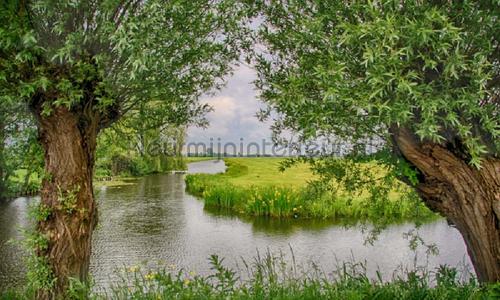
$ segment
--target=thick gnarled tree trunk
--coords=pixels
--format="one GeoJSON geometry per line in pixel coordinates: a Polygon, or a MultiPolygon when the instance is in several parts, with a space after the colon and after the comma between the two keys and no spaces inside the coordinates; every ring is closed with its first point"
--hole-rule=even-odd
{"type": "Polygon", "coordinates": [[[70,277],[85,281],[87,277],[91,248],[92,231],[96,223],[97,213],[93,195],[92,182],[96,137],[98,129],[96,123],[84,118],[84,114],[71,112],[65,107],[54,108],[50,116],[42,116],[38,113],[39,138],[44,150],[46,174],[43,183],[41,194],[41,203],[50,208],[52,212],[46,221],[39,222],[37,228],[40,233],[45,235],[49,241],[48,249],[39,255],[45,256],[57,279],[54,291],[48,292],[39,292],[38,298],[60,298],[66,291],[70,277]]]}
{"type": "Polygon", "coordinates": [[[483,159],[480,170],[468,164],[466,157],[462,157],[452,146],[448,147],[431,143],[420,142],[409,130],[399,128],[392,131],[395,145],[400,154],[419,171],[419,182],[415,188],[430,208],[440,213],[453,223],[461,233],[466,243],[469,255],[474,266],[478,279],[483,282],[495,282],[500,281],[500,159],[492,157],[483,159]]]}
{"type": "Polygon", "coordinates": [[[0,115],[0,200],[2,200],[4,196],[5,197],[7,192],[6,189],[7,189],[6,184],[6,179],[5,160],[4,154],[5,148],[5,140],[6,136],[5,131],[5,122],[0,115]]]}

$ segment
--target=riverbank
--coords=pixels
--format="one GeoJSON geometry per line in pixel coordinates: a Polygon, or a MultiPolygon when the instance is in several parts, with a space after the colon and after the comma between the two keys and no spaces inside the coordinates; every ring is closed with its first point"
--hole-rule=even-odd
{"type": "MultiPolygon", "coordinates": [[[[162,172],[159,172],[154,169],[149,169],[145,168],[142,172],[134,175],[127,172],[113,176],[94,176],[94,188],[111,187],[116,186],[120,186],[134,184],[139,179],[145,176],[157,174],[179,173],[183,173],[188,170],[188,164],[196,162],[211,160],[215,159],[211,157],[182,157],[182,163],[177,164],[178,168],[174,169],[168,169],[162,172]]],[[[95,172],[98,173],[104,173],[102,172],[95,172]]]]}
{"type": "Polygon", "coordinates": [[[180,173],[185,173],[188,169],[188,164],[197,162],[213,160],[215,158],[209,157],[184,157],[183,159],[184,163],[182,164],[183,168],[176,170],[171,170],[161,173],[156,172],[152,172],[135,176],[122,175],[105,177],[94,177],[94,188],[99,189],[105,187],[111,187],[131,185],[136,184],[139,179],[145,176],[157,174],[180,173]]]}
{"type": "MultiPolygon", "coordinates": [[[[8,192],[0,198],[0,201],[12,199],[19,197],[36,196],[39,194],[41,186],[41,178],[38,173],[34,172],[29,175],[27,180],[27,170],[23,169],[14,171],[10,181],[11,186],[8,188],[8,192]]],[[[98,173],[103,173],[107,174],[110,172],[104,172],[97,170],[93,180],[94,188],[99,189],[106,187],[122,186],[134,184],[139,179],[147,175],[158,174],[158,172],[150,170],[133,177],[129,174],[121,174],[113,176],[111,175],[101,175],[98,173]]],[[[211,160],[215,159],[212,157],[183,157],[183,163],[179,165],[182,166],[179,170],[169,170],[164,173],[175,172],[183,172],[187,170],[187,165],[190,163],[211,160]]]]}
{"type": "MultiPolygon", "coordinates": [[[[343,264],[336,270],[325,273],[318,266],[316,272],[308,273],[301,272],[297,266],[286,264],[281,258],[268,255],[256,258],[252,264],[244,263],[248,279],[242,279],[242,274],[226,266],[224,260],[212,254],[208,260],[212,271],[210,275],[203,276],[191,271],[183,270],[175,271],[176,266],[172,265],[159,270],[148,270],[136,265],[116,271],[121,278],[107,289],[94,289],[91,284],[83,284],[77,281],[72,281],[67,295],[68,299],[94,300],[115,299],[285,299],[448,299],[497,299],[500,294],[500,284],[479,285],[475,280],[462,281],[456,269],[444,266],[432,271],[424,270],[412,272],[403,272],[387,283],[380,278],[372,279],[367,276],[361,263],[343,264]]],[[[24,291],[13,291],[0,293],[1,299],[33,299],[34,292],[28,288],[24,291]]]]}
{"type": "Polygon", "coordinates": [[[191,174],[186,176],[186,190],[192,194],[203,198],[206,207],[224,209],[240,215],[263,216],[279,218],[316,218],[325,219],[366,220],[386,223],[409,220],[431,220],[439,218],[417,199],[410,197],[400,191],[391,191],[388,200],[374,201],[362,195],[355,197],[346,193],[318,192],[308,187],[308,181],[314,179],[314,175],[306,164],[301,164],[281,172],[279,170],[280,158],[230,158],[224,160],[227,166],[226,172],[221,174],[191,174]]]}

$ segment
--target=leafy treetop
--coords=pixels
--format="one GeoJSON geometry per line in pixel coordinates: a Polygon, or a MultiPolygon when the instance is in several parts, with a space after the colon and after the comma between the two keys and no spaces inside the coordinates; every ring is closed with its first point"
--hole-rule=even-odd
{"type": "Polygon", "coordinates": [[[3,2],[0,14],[0,78],[1,98],[2,103],[24,101],[43,115],[50,115],[55,107],[64,107],[77,111],[98,113],[100,127],[106,127],[141,102],[156,101],[155,109],[184,124],[208,109],[196,102],[198,96],[222,85],[222,77],[231,71],[231,62],[239,58],[241,42],[241,21],[245,19],[244,5],[235,0],[175,1],[150,0],[146,1],[130,1],[108,0],[103,1],[47,0],[24,1],[12,0],[3,2]]]}
{"type": "Polygon", "coordinates": [[[273,110],[278,115],[277,130],[290,129],[301,134],[303,140],[332,136],[351,142],[354,155],[359,148],[355,145],[366,145],[367,139],[376,137],[382,139],[387,147],[391,147],[390,128],[408,128],[423,141],[452,145],[462,151],[472,165],[479,167],[483,156],[498,156],[500,152],[500,106],[499,87],[500,79],[499,16],[500,10],[499,1],[259,1],[258,5],[262,20],[258,37],[266,49],[257,58],[259,75],[257,85],[262,92],[262,98],[269,106],[263,117],[270,116],[273,110]]]}

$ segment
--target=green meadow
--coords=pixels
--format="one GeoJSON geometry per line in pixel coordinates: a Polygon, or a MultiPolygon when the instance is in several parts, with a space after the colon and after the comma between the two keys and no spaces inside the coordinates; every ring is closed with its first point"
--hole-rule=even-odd
{"type": "Polygon", "coordinates": [[[357,196],[338,189],[335,193],[328,191],[319,192],[307,184],[316,177],[307,164],[298,164],[282,172],[278,169],[283,158],[229,158],[224,160],[227,166],[226,172],[221,174],[191,174],[186,176],[186,185],[187,191],[204,199],[205,207],[210,208],[215,208],[227,210],[237,214],[253,216],[262,216],[280,218],[312,218],[329,219],[349,221],[362,221],[367,220],[387,223],[408,220],[430,220],[438,217],[414,197],[410,197],[404,189],[390,191],[388,199],[374,199],[368,196],[368,191],[363,191],[357,196]]]}
{"type": "Polygon", "coordinates": [[[219,178],[223,178],[231,184],[240,187],[261,186],[259,187],[269,186],[292,187],[304,187],[308,181],[315,178],[307,164],[299,164],[288,169],[283,172],[279,172],[280,163],[285,159],[274,157],[259,157],[253,158],[249,157],[247,158],[229,158],[224,160],[228,168],[226,174],[215,175],[219,178]]]}

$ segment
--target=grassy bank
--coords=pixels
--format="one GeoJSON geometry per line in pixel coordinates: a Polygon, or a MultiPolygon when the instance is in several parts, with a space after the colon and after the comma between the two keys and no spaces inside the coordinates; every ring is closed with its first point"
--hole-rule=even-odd
{"type": "MultiPolygon", "coordinates": [[[[214,255],[210,257],[211,275],[203,276],[183,270],[176,270],[175,266],[157,270],[143,270],[138,266],[132,266],[117,272],[120,278],[105,290],[93,288],[72,280],[67,299],[149,299],[153,300],[168,299],[340,299],[486,299],[497,299],[500,294],[500,284],[479,286],[475,280],[463,281],[459,279],[460,275],[455,269],[443,266],[433,271],[422,270],[403,273],[388,282],[367,277],[363,264],[345,264],[332,272],[325,273],[318,268],[309,273],[299,272],[297,266],[287,264],[283,259],[269,255],[255,259],[253,263],[245,263],[247,276],[243,280],[238,273],[224,266],[224,261],[214,255]]],[[[31,299],[32,293],[28,290],[21,292],[6,292],[0,299],[31,299]]]]}
{"type": "Polygon", "coordinates": [[[285,218],[321,218],[367,220],[385,222],[407,220],[425,220],[437,217],[417,199],[410,197],[405,193],[393,191],[389,194],[389,200],[374,200],[367,196],[354,196],[340,191],[334,194],[330,192],[320,192],[307,186],[307,182],[315,177],[305,164],[295,166],[283,172],[279,171],[280,158],[232,158],[224,160],[228,167],[224,174],[195,174],[186,176],[187,191],[203,198],[207,207],[214,207],[229,210],[239,214],[285,218]]]}
{"type": "Polygon", "coordinates": [[[187,166],[189,163],[210,160],[214,159],[211,157],[182,157],[182,162],[173,165],[167,169],[160,171],[150,168],[143,172],[132,175],[128,172],[119,174],[115,176],[102,177],[94,176],[94,188],[100,188],[104,186],[109,187],[117,186],[130,185],[135,184],[137,179],[143,176],[152,175],[150,174],[167,173],[173,171],[183,171],[187,170],[187,166]]]}
{"type": "MultiPolygon", "coordinates": [[[[380,280],[370,280],[358,265],[353,266],[347,265],[330,275],[326,275],[320,271],[310,274],[297,274],[293,267],[289,268],[281,261],[271,257],[256,261],[251,267],[247,267],[247,271],[250,275],[249,280],[241,280],[235,271],[224,267],[223,261],[216,256],[210,258],[212,274],[208,276],[199,276],[182,271],[173,274],[165,270],[157,272],[143,272],[134,270],[124,277],[121,284],[117,284],[106,293],[104,298],[109,299],[312,299],[450,299],[496,299],[500,294],[500,285],[480,286],[473,281],[462,283],[457,279],[458,275],[454,269],[443,267],[437,270],[432,281],[430,274],[423,274],[414,272],[408,273],[392,282],[384,282],[380,280]]],[[[97,294],[94,299],[100,299],[101,295],[97,294]]]]}
{"type": "MultiPolygon", "coordinates": [[[[157,169],[153,163],[144,163],[132,162],[125,164],[126,168],[115,174],[111,171],[111,167],[98,166],[94,178],[94,187],[96,188],[128,185],[133,184],[136,179],[140,177],[152,174],[169,172],[175,170],[186,170],[189,163],[208,160],[212,160],[212,157],[183,157],[176,162],[168,164],[164,169],[157,169]]],[[[41,186],[41,180],[40,175],[36,172],[31,173],[28,178],[26,169],[15,170],[9,180],[8,192],[4,195],[8,198],[13,198],[18,196],[35,195],[39,193],[41,186]]]]}
{"type": "Polygon", "coordinates": [[[6,183],[6,190],[2,192],[2,196],[8,199],[13,198],[20,196],[28,196],[37,194],[40,189],[41,183],[40,177],[37,172],[32,172],[28,174],[27,169],[20,169],[14,171],[10,174],[9,179],[6,183]]]}

